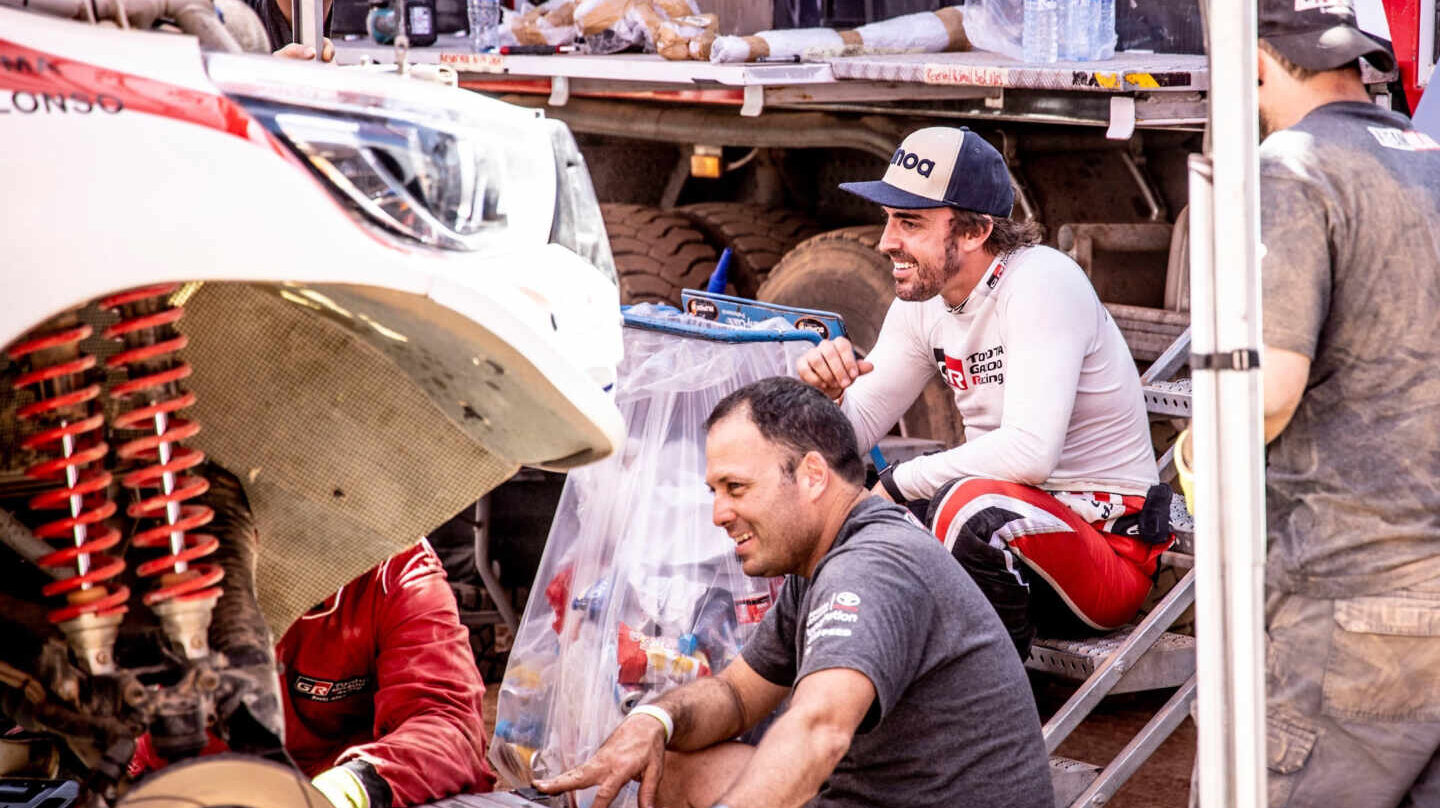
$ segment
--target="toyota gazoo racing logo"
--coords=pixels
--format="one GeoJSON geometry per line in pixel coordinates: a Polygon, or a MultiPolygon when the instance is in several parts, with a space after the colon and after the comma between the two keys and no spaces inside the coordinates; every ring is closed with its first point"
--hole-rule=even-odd
{"type": "Polygon", "coordinates": [[[940,374],[947,384],[957,390],[968,390],[969,386],[966,376],[964,364],[962,360],[951,357],[939,348],[934,348],[933,353],[936,364],[940,374]]]}
{"type": "Polygon", "coordinates": [[[852,626],[859,623],[860,619],[858,612],[861,600],[857,594],[847,591],[832,594],[807,615],[806,628],[806,649],[815,642],[827,638],[847,638],[853,635],[852,626]]]}
{"type": "Polygon", "coordinates": [[[364,691],[368,687],[369,677],[362,676],[336,681],[325,680],[298,674],[291,681],[291,688],[297,697],[318,702],[332,702],[352,696],[364,691]]]}
{"type": "Polygon", "coordinates": [[[902,148],[898,148],[893,155],[890,164],[906,169],[915,171],[922,177],[929,178],[935,166],[934,160],[922,158],[915,152],[907,152],[902,148]]]}

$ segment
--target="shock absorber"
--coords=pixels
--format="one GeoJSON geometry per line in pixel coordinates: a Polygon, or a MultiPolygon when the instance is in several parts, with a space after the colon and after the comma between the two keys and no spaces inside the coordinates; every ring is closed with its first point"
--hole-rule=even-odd
{"type": "Polygon", "coordinates": [[[104,553],[120,541],[120,532],[104,522],[117,510],[108,493],[112,477],[102,467],[110,448],[102,439],[104,416],[94,410],[101,385],[86,383],[85,374],[97,364],[95,358],[80,351],[78,344],[93,332],[70,313],[54,320],[44,329],[12,345],[7,351],[12,360],[24,360],[28,368],[13,382],[16,390],[32,388],[35,400],[17,410],[17,420],[36,424],[36,431],[21,440],[21,446],[47,457],[25,469],[28,478],[61,484],[31,497],[27,506],[36,511],[65,510],[69,515],[42,524],[33,530],[37,537],[60,547],[36,561],[57,578],[41,590],[47,597],[64,595],[65,604],[48,612],[48,619],[60,627],[85,669],[96,675],[114,672],[113,646],[130,592],[126,586],[109,583],[126,569],[123,560],[104,553]]]}
{"type": "Polygon", "coordinates": [[[223,572],[218,565],[196,561],[216,551],[219,541],[212,536],[190,532],[212,521],[214,514],[208,506],[184,503],[207,492],[210,482],[191,471],[206,459],[201,451],[181,444],[201,431],[199,425],[176,414],[195,403],[195,395],[180,386],[192,368],[176,355],[188,342],[174,327],[184,310],[166,301],[181,284],[165,284],[133,290],[102,299],[100,307],[114,310],[122,319],[105,330],[104,337],[121,341],[121,350],[106,360],[107,367],[125,369],[127,380],[111,385],[110,397],[131,407],[113,419],[114,428],[137,434],[115,450],[125,468],[120,483],[134,492],[134,501],[126,507],[126,515],[150,524],[131,537],[132,545],[139,548],[163,548],[163,553],[136,566],[139,576],[158,579],[156,586],[145,593],[142,600],[159,616],[168,636],[192,660],[209,655],[207,635],[213,608],[220,595],[223,572]]]}

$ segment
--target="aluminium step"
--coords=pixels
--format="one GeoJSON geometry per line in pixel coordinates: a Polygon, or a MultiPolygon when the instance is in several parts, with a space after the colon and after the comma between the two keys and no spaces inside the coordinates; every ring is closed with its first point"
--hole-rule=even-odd
{"type": "MultiPolygon", "coordinates": [[[[1126,641],[1133,627],[1127,627],[1099,637],[1068,640],[1037,638],[1033,641],[1030,656],[1026,662],[1026,668],[1056,675],[1076,681],[1084,681],[1126,641]]],[[[1196,663],[1195,637],[1165,632],[1147,652],[1140,657],[1109,693],[1114,694],[1177,687],[1185,683],[1194,672],[1196,663]]]]}
{"type": "Polygon", "coordinates": [[[1153,382],[1142,387],[1147,411],[1152,414],[1167,415],[1187,418],[1191,417],[1191,384],[1189,378],[1183,378],[1172,381],[1153,382]]]}
{"type": "MultiPolygon", "coordinates": [[[[1171,529],[1176,538],[1175,544],[1170,548],[1172,552],[1193,555],[1195,527],[1192,515],[1188,511],[1182,491],[1176,490],[1171,501],[1170,515],[1171,529]]],[[[1178,482],[1174,487],[1179,488],[1178,482]]]]}
{"type": "Polygon", "coordinates": [[[1049,762],[1052,784],[1054,790],[1056,808],[1067,808],[1097,779],[1102,770],[1098,766],[1058,756],[1050,756],[1049,762]]]}

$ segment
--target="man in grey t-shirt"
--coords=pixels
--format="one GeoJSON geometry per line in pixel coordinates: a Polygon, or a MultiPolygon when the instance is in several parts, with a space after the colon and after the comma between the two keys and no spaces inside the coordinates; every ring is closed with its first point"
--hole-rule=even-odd
{"type": "Polygon", "coordinates": [[[794,379],[774,378],[750,384],[720,402],[707,423],[707,482],[715,493],[714,520],[732,536],[745,573],[760,576],[790,574],[780,596],[738,658],[719,675],[667,692],[652,704],[636,708],[586,764],[535,786],[548,793],[598,786],[594,808],[605,808],[630,779],[640,779],[640,804],[752,807],[793,806],[920,808],[1051,808],[1054,800],[1038,716],[1023,668],[999,619],[974,583],[943,547],[900,508],[866,492],[853,429],[841,411],[820,392],[794,379]],[[788,695],[791,703],[756,747],[726,742],[774,711],[788,695]]]}
{"type": "Polygon", "coordinates": [[[1271,806],[1440,805],[1440,437],[1440,186],[1440,144],[1411,128],[1408,118],[1370,104],[1357,67],[1361,56],[1385,70],[1394,64],[1388,52],[1356,30],[1346,2],[1302,5],[1291,0],[1262,0],[1259,106],[1268,136],[1261,149],[1266,439],[1273,440],[1268,457],[1267,653],[1269,798],[1271,806]]]}

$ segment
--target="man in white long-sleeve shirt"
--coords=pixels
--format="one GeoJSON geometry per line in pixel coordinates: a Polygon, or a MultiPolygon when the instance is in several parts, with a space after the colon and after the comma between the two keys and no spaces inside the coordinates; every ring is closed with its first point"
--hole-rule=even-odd
{"type": "Polygon", "coordinates": [[[935,127],[915,131],[900,144],[882,181],[843,184],[841,188],[884,206],[889,220],[878,248],[892,259],[896,294],[873,351],[859,361],[844,338],[818,345],[798,361],[799,377],[836,399],[856,430],[862,452],[888,432],[937,371],[951,388],[966,428],[963,445],[886,468],[875,490],[901,503],[928,500],[928,526],[970,573],[996,608],[1023,658],[1036,632],[1064,635],[1113,629],[1131,620],[1150,589],[1158,557],[1168,544],[1168,488],[1155,488],[1143,532],[1141,513],[1157,477],[1139,378],[1126,344],[1080,267],[1060,252],[1038,245],[1039,226],[1009,219],[1014,196],[1002,156],[982,138],[966,129],[935,127]]]}

